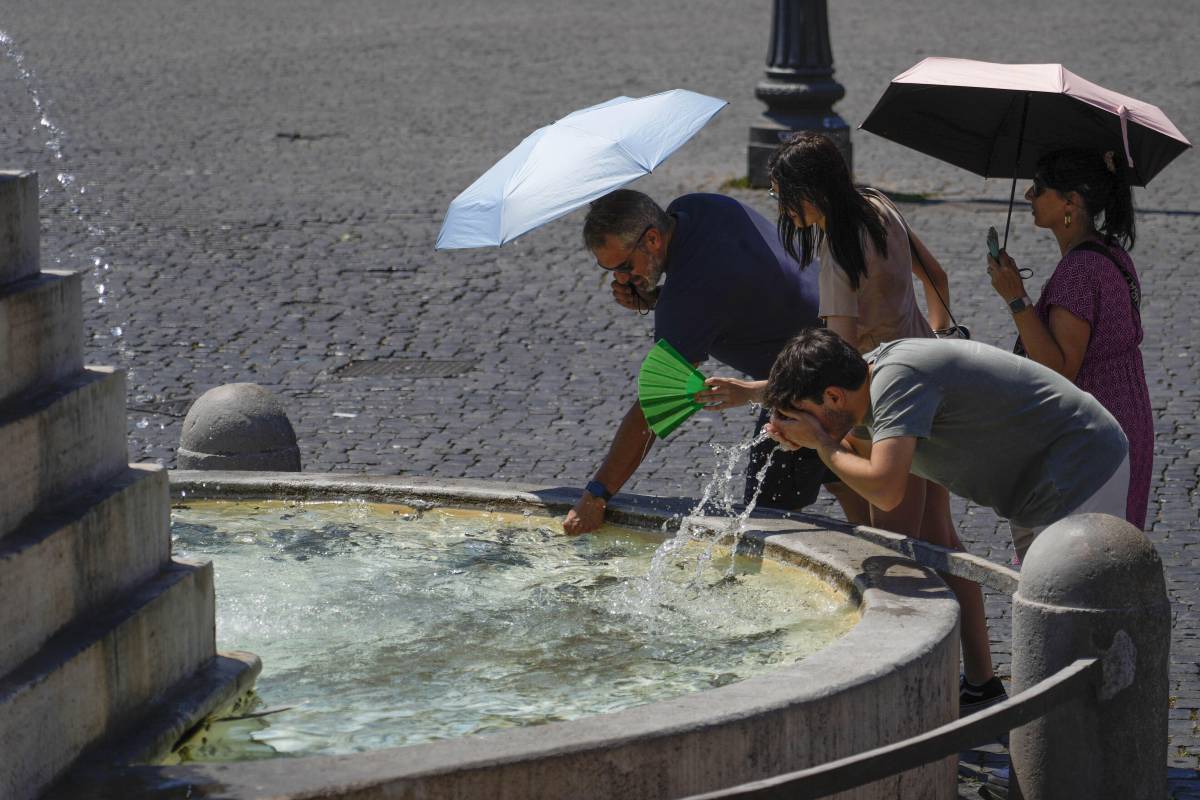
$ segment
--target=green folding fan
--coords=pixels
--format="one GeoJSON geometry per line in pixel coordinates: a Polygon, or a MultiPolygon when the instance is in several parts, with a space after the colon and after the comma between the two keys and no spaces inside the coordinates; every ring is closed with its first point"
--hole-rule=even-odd
{"type": "Polygon", "coordinates": [[[642,363],[638,379],[638,390],[639,402],[650,427],[656,435],[665,438],[694,413],[704,407],[693,399],[694,394],[705,389],[705,376],[696,369],[664,339],[660,339],[651,349],[642,363]]]}

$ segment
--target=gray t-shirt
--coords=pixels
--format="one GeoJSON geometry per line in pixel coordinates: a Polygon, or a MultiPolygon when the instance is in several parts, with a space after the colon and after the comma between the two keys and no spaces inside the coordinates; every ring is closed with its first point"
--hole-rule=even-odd
{"type": "Polygon", "coordinates": [[[961,340],[907,339],[885,344],[863,356],[873,367],[870,389],[871,409],[864,423],[874,442],[901,436],[918,437],[911,471],[1026,527],[1046,526],[1066,516],[1090,497],[1114,474],[1127,453],[1127,440],[1116,420],[1091,396],[1054,371],[1034,362],[981,343],[961,340]]]}

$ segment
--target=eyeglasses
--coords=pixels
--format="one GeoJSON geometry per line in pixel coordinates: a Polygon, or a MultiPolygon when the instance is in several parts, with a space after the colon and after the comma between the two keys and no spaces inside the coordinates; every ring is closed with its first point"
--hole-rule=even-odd
{"type": "MultiPolygon", "coordinates": [[[[785,204],[785,202],[774,188],[768,189],[768,197],[776,201],[781,217],[785,215],[792,218],[794,220],[798,219],[803,220],[803,212],[785,204]]],[[[797,227],[804,227],[797,222],[797,227]]]]}
{"type": "Polygon", "coordinates": [[[634,254],[640,247],[643,239],[648,231],[655,227],[652,223],[646,227],[635,241],[628,255],[624,261],[613,267],[608,267],[601,263],[597,259],[597,264],[600,268],[610,272],[630,273],[634,270],[630,262],[634,254]]]}
{"type": "Polygon", "coordinates": [[[1035,175],[1032,180],[1032,193],[1033,197],[1040,197],[1042,194],[1048,187],[1041,176],[1035,175]]]}

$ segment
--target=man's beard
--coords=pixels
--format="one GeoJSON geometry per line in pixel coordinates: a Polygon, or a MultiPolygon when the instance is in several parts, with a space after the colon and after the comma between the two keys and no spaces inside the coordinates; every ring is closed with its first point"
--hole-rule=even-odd
{"type": "Polygon", "coordinates": [[[824,413],[822,422],[826,432],[839,441],[853,429],[856,423],[853,414],[848,411],[842,410],[827,409],[824,413]]]}
{"type": "Polygon", "coordinates": [[[647,253],[647,276],[631,275],[630,284],[642,299],[652,305],[656,298],[658,285],[663,273],[663,261],[651,254],[647,253]]]}

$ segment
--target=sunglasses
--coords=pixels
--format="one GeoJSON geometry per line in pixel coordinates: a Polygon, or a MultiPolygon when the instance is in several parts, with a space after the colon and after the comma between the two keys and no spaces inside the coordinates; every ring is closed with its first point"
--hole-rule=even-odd
{"type": "Polygon", "coordinates": [[[616,273],[616,272],[629,273],[633,271],[631,263],[634,254],[639,248],[643,239],[648,231],[655,227],[652,223],[646,227],[635,241],[626,259],[619,264],[613,267],[608,267],[597,261],[597,266],[604,270],[616,273]]]}
{"type": "Polygon", "coordinates": [[[1035,197],[1039,197],[1049,188],[1042,177],[1038,175],[1035,175],[1032,180],[1032,195],[1035,197]]]}

